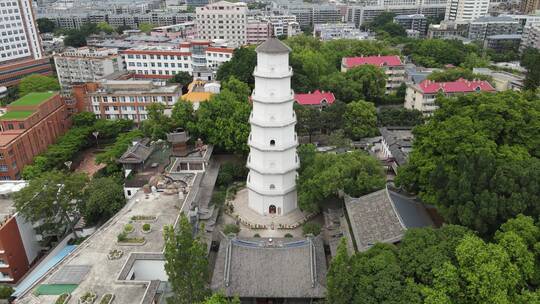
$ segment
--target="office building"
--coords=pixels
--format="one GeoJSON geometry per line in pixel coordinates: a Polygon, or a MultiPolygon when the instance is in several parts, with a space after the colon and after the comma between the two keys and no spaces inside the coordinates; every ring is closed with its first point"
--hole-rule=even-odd
{"type": "Polygon", "coordinates": [[[457,37],[466,37],[468,32],[468,24],[460,24],[453,22],[442,21],[440,24],[430,24],[428,28],[427,38],[432,39],[448,39],[446,38],[454,39],[457,37]]]}
{"type": "Polygon", "coordinates": [[[401,25],[404,29],[412,31],[418,32],[420,37],[424,37],[427,32],[427,18],[422,14],[413,14],[411,15],[398,15],[394,17],[394,23],[401,25]]]}
{"type": "Polygon", "coordinates": [[[31,93],[8,105],[5,113],[0,118],[0,180],[17,180],[21,178],[21,173],[25,165],[30,164],[34,157],[45,151],[49,145],[54,143],[58,137],[64,134],[70,126],[70,115],[65,104],[58,94],[53,92],[46,92],[42,93],[31,93]]]}
{"type": "Polygon", "coordinates": [[[247,23],[246,32],[246,40],[247,44],[259,44],[265,41],[272,36],[273,32],[272,31],[272,24],[267,20],[263,20],[249,19],[247,23]]]}
{"type": "Polygon", "coordinates": [[[78,84],[88,82],[94,82],[111,74],[124,70],[124,66],[122,58],[117,49],[81,47],[82,48],[68,48],[63,52],[54,56],[55,65],[58,77],[61,87],[64,92],[69,92],[73,84],[78,84]]]}
{"type": "Polygon", "coordinates": [[[25,76],[35,73],[47,75],[51,73],[51,67],[43,53],[41,42],[34,17],[32,6],[32,1],[28,0],[13,1],[9,0],[0,0],[0,86],[10,86],[15,85],[25,76]]]}
{"type": "Polygon", "coordinates": [[[363,32],[355,27],[354,24],[344,23],[331,23],[329,24],[318,24],[314,25],[313,36],[318,38],[324,41],[338,39],[348,39],[363,40],[368,38],[368,32],[363,32]]]}
{"type": "Polygon", "coordinates": [[[464,94],[482,92],[494,92],[495,90],[489,82],[480,80],[470,81],[461,78],[452,82],[437,82],[430,80],[425,80],[418,84],[408,84],[404,106],[408,109],[415,109],[421,111],[426,116],[430,116],[438,107],[435,102],[436,98],[439,94],[443,94],[445,96],[451,96],[459,94],[464,94]]]}
{"type": "Polygon", "coordinates": [[[530,14],[535,12],[535,11],[540,9],[540,0],[521,0],[520,7],[520,11],[525,14],[530,14]]]}
{"type": "Polygon", "coordinates": [[[236,46],[240,46],[246,44],[246,38],[247,16],[248,9],[246,4],[242,2],[233,3],[225,1],[221,1],[209,4],[203,7],[196,7],[196,19],[198,35],[198,38],[202,39],[211,40],[218,39],[225,40],[232,43],[236,46]]]}
{"type": "Polygon", "coordinates": [[[535,48],[540,50],[540,22],[531,22],[526,25],[523,32],[520,46],[520,50],[521,52],[527,48],[535,48]]]}
{"type": "Polygon", "coordinates": [[[94,82],[73,86],[73,96],[78,108],[82,110],[93,112],[97,118],[110,119],[129,119],[139,123],[147,119],[148,112],[147,107],[153,103],[160,103],[171,109],[181,96],[182,90],[181,86],[172,84],[161,85],[156,84],[150,80],[135,80],[131,79],[121,80],[113,80],[103,79],[97,82],[94,82]]]}
{"type": "Polygon", "coordinates": [[[396,91],[405,80],[405,68],[399,56],[395,55],[389,56],[384,56],[378,55],[380,56],[343,57],[340,71],[345,72],[355,67],[368,64],[369,65],[373,65],[382,69],[387,76],[386,93],[388,94],[396,91]]]}
{"type": "Polygon", "coordinates": [[[301,33],[300,24],[297,20],[297,16],[293,15],[270,15],[261,17],[261,20],[268,20],[271,24],[273,33],[273,37],[283,37],[281,36],[291,37],[301,33]]]}
{"type": "Polygon", "coordinates": [[[439,18],[445,15],[447,0],[397,0],[393,1],[381,0],[373,0],[371,1],[367,1],[360,5],[354,5],[347,8],[346,22],[353,23],[358,27],[364,24],[371,22],[376,17],[384,12],[389,12],[399,15],[422,14],[427,18],[439,18]]]}
{"type": "Polygon", "coordinates": [[[19,191],[27,185],[26,181],[19,180],[17,181],[0,181],[0,283],[7,284],[16,284],[26,274],[38,257],[42,249],[38,241],[39,236],[36,233],[31,222],[27,221],[21,214],[16,211],[12,197],[13,194],[19,191]]]}
{"type": "Polygon", "coordinates": [[[489,36],[500,35],[509,35],[518,33],[519,25],[518,21],[513,18],[506,16],[501,16],[495,17],[487,16],[485,17],[481,17],[474,20],[469,23],[468,38],[472,40],[483,41],[489,36]]]}
{"type": "Polygon", "coordinates": [[[458,23],[466,23],[474,20],[480,17],[488,15],[489,3],[491,2],[488,0],[448,0],[445,15],[445,21],[452,21],[458,23]]]}

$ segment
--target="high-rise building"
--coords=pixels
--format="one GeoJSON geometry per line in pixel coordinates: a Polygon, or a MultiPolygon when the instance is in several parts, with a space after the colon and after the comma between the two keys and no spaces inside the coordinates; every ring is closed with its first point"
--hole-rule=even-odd
{"type": "Polygon", "coordinates": [[[526,25],[523,32],[520,47],[520,51],[522,51],[526,49],[527,48],[535,48],[540,50],[540,22],[531,22],[526,25]]]}
{"type": "Polygon", "coordinates": [[[258,44],[263,42],[272,36],[272,24],[267,20],[260,20],[252,19],[248,20],[247,27],[247,31],[246,36],[247,44],[258,44]]]}
{"type": "Polygon", "coordinates": [[[540,9],[540,0],[522,0],[520,4],[520,9],[524,14],[528,14],[536,12],[534,11],[540,9]]]}
{"type": "Polygon", "coordinates": [[[474,20],[469,23],[469,27],[468,38],[472,40],[484,41],[488,36],[499,35],[504,35],[517,34],[519,29],[519,23],[516,19],[506,16],[496,16],[498,17],[484,16],[486,17],[481,17],[474,20]]]}
{"type": "Polygon", "coordinates": [[[488,14],[490,0],[448,0],[446,8],[445,16],[445,20],[449,21],[453,21],[457,23],[466,23],[488,14]]]}
{"type": "Polygon", "coordinates": [[[250,116],[251,131],[248,141],[250,152],[246,166],[250,169],[247,180],[248,196],[248,206],[259,214],[266,215],[283,215],[297,209],[296,171],[299,167],[299,161],[296,149],[298,142],[295,131],[296,117],[293,109],[294,97],[291,87],[292,70],[289,65],[289,54],[291,49],[276,38],[272,38],[257,47],[257,65],[254,71],[255,83],[255,88],[252,95],[253,110],[250,116]]]}
{"type": "Polygon", "coordinates": [[[241,2],[233,3],[225,1],[221,1],[196,8],[196,17],[198,37],[207,40],[222,39],[232,43],[238,46],[246,44],[246,38],[247,16],[248,9],[246,4],[241,2]]]}
{"type": "Polygon", "coordinates": [[[51,70],[50,64],[45,60],[41,43],[34,16],[32,9],[32,1],[28,0],[21,0],[17,1],[7,0],[0,0],[0,86],[9,86],[17,84],[20,79],[29,74],[34,73],[49,74],[51,70]]]}
{"type": "Polygon", "coordinates": [[[417,31],[421,37],[425,36],[427,32],[427,18],[422,14],[413,14],[411,15],[398,15],[394,17],[394,22],[400,25],[407,30],[417,31]]]}

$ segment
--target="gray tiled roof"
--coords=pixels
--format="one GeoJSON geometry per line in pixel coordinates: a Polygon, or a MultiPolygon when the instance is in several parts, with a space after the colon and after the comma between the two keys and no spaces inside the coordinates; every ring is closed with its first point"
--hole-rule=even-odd
{"type": "Polygon", "coordinates": [[[273,239],[271,246],[268,239],[249,239],[226,238],[221,242],[211,283],[212,290],[222,291],[228,296],[237,295],[242,298],[323,298],[326,291],[325,281],[326,275],[326,262],[323,245],[320,237],[304,239],[273,239]]]}
{"type": "Polygon", "coordinates": [[[345,196],[345,202],[346,208],[356,245],[359,251],[365,251],[378,242],[387,243],[394,243],[400,241],[404,234],[407,228],[411,228],[429,226],[433,224],[423,205],[409,198],[389,190],[387,188],[356,198],[345,196]]]}
{"type": "Polygon", "coordinates": [[[123,155],[119,158],[118,162],[122,163],[133,164],[138,164],[146,161],[152,152],[152,148],[145,145],[139,142],[129,147],[123,155]]]}
{"type": "Polygon", "coordinates": [[[265,42],[261,44],[256,48],[256,52],[265,53],[275,53],[273,54],[282,53],[287,53],[291,52],[291,48],[276,38],[270,38],[265,41],[265,42]]]}
{"type": "Polygon", "coordinates": [[[382,136],[386,142],[393,157],[398,165],[402,165],[407,163],[408,158],[408,154],[412,146],[413,135],[412,132],[412,128],[406,127],[384,127],[379,129],[382,136]]]}

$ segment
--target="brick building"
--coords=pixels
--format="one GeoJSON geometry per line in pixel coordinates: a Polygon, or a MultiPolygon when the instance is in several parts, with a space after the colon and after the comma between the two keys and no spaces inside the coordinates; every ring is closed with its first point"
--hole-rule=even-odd
{"type": "Polygon", "coordinates": [[[396,91],[405,80],[405,69],[400,57],[396,55],[386,56],[377,55],[379,56],[344,57],[342,60],[341,71],[345,72],[355,67],[367,64],[381,68],[387,76],[386,87],[386,93],[388,94],[396,91]]]}
{"type": "Polygon", "coordinates": [[[24,166],[32,162],[33,158],[47,149],[48,145],[54,143],[56,139],[67,131],[71,123],[67,107],[57,93],[53,92],[44,92],[42,93],[31,93],[8,105],[5,113],[0,118],[0,180],[18,180],[24,166]]]}

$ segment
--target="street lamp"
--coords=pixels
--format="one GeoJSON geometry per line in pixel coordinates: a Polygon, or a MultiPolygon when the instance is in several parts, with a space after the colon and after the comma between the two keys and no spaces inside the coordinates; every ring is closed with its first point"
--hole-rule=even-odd
{"type": "Polygon", "coordinates": [[[71,169],[72,161],[67,161],[63,163],[65,164],[64,165],[67,167],[68,171],[71,169]]]}
{"type": "Polygon", "coordinates": [[[97,131],[96,131],[92,132],[92,133],[96,140],[96,147],[99,148],[99,144],[98,139],[99,132],[97,131]]]}

